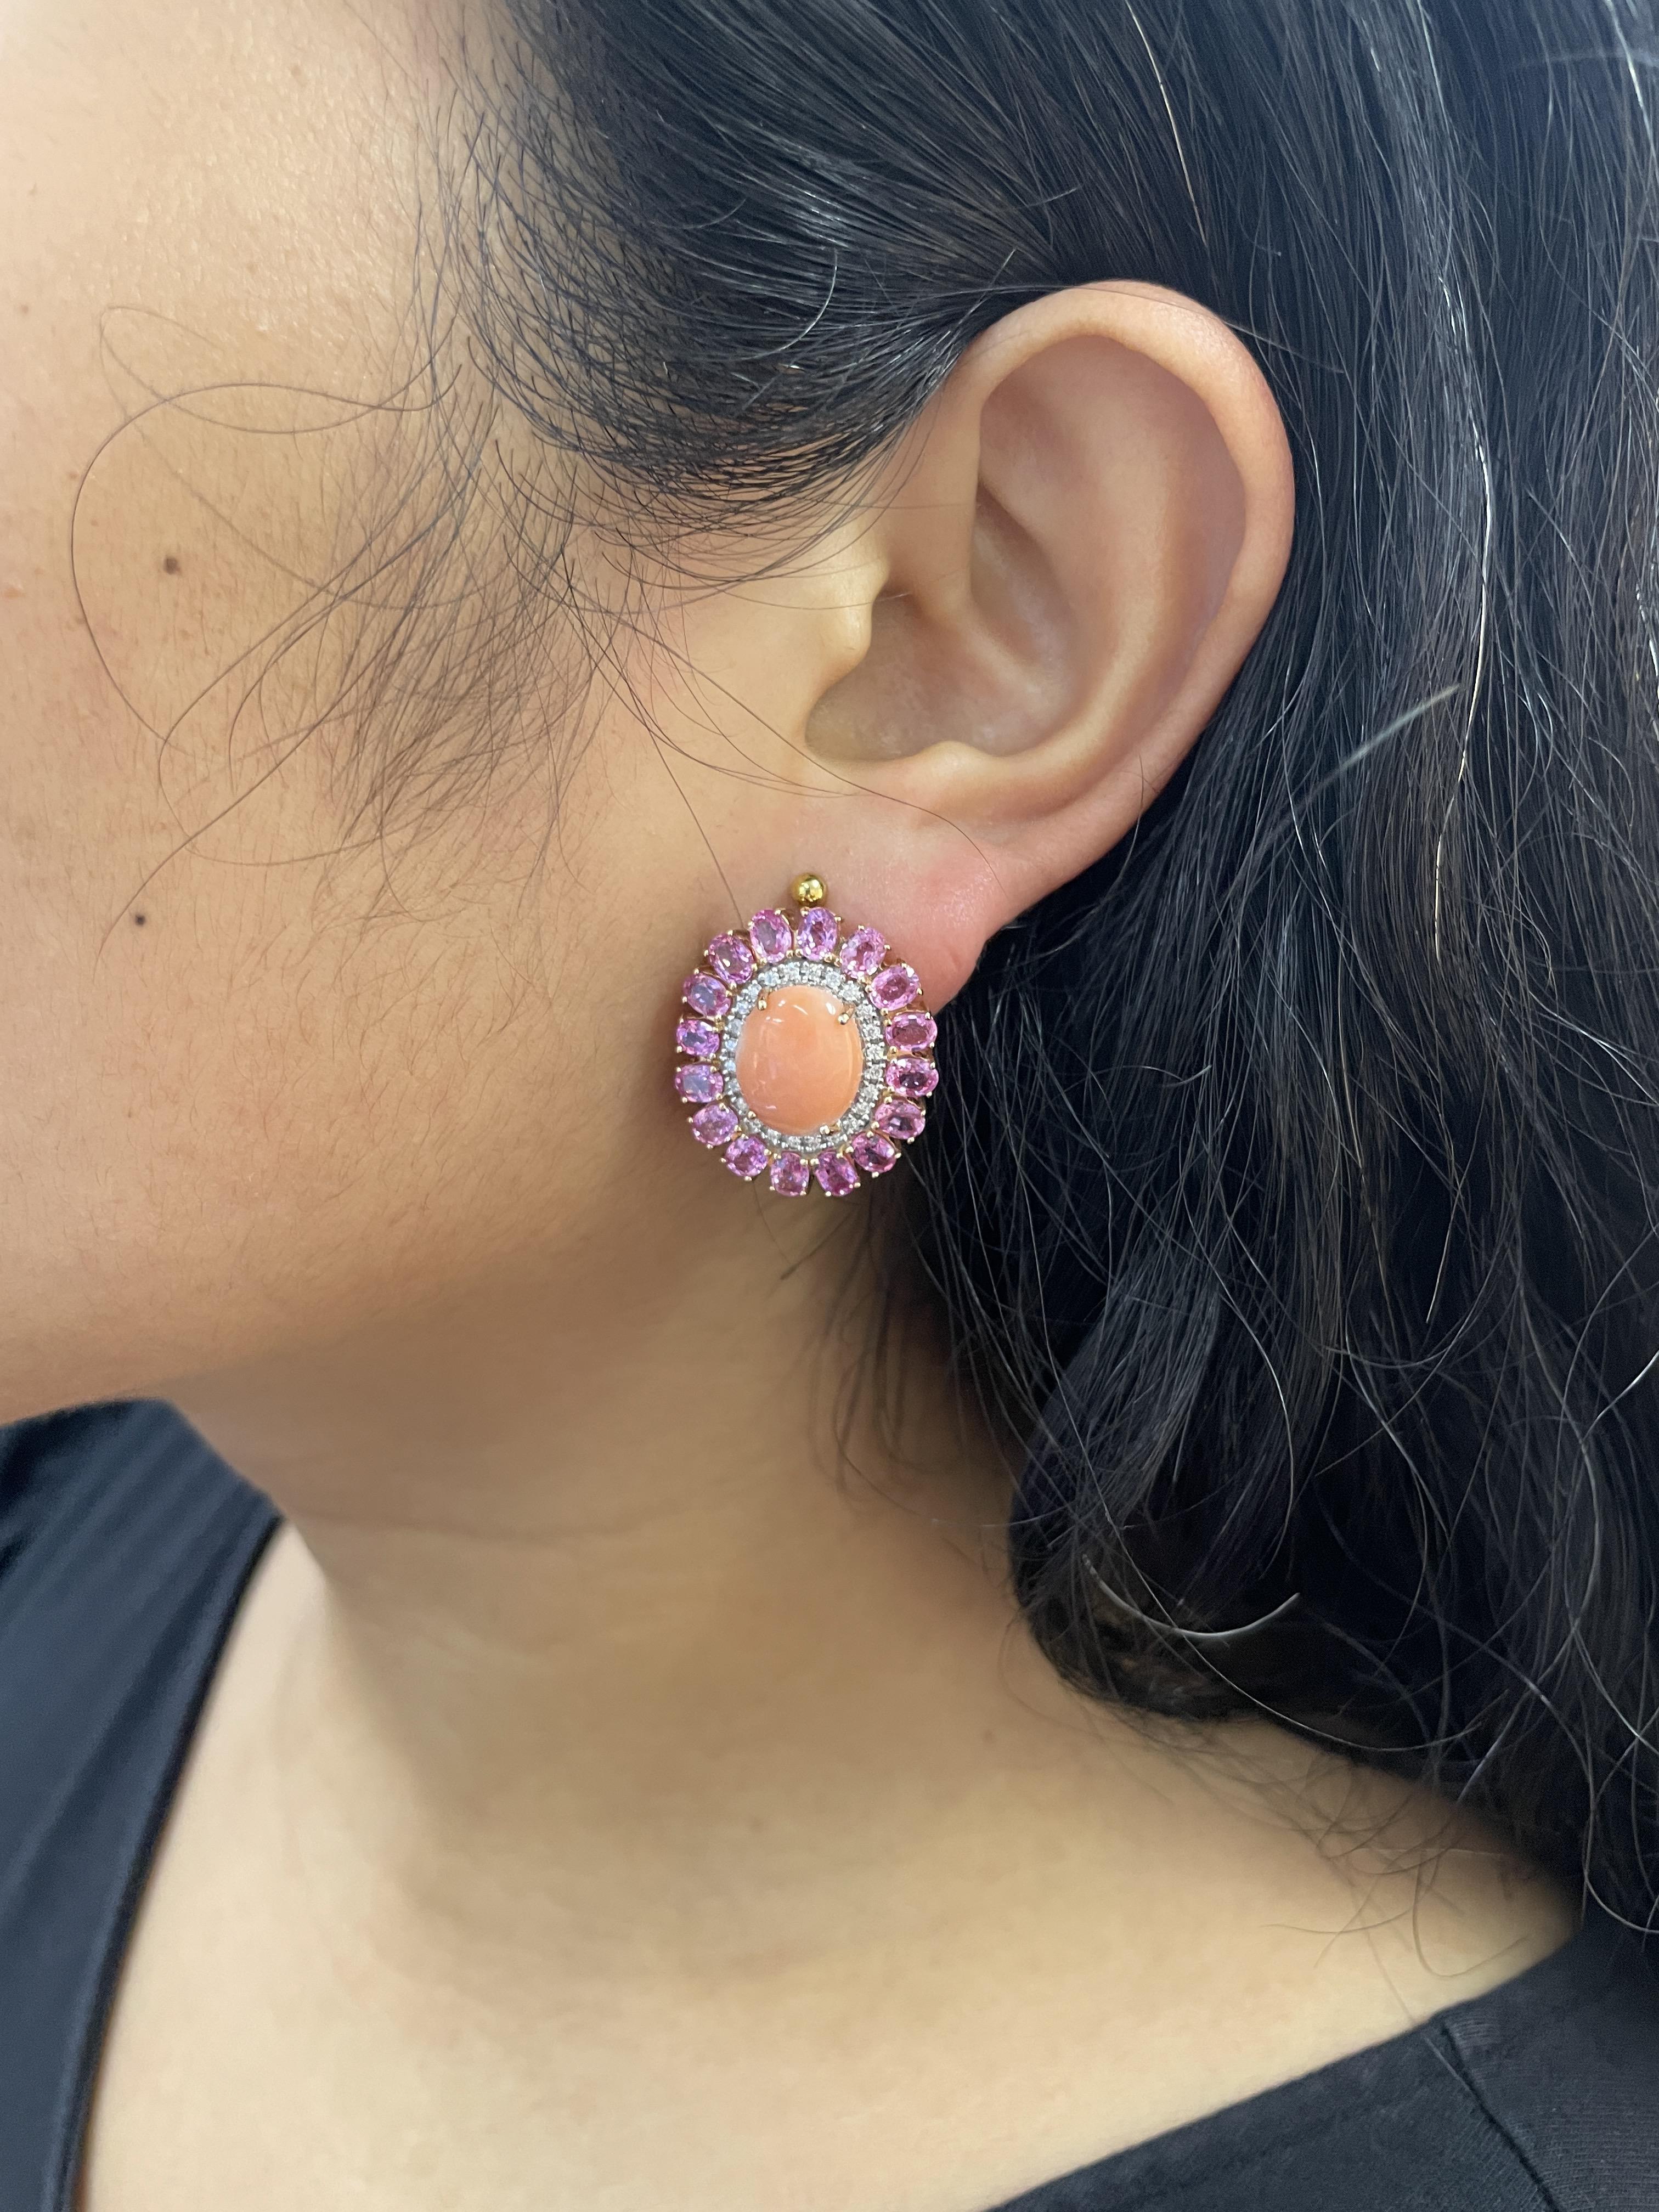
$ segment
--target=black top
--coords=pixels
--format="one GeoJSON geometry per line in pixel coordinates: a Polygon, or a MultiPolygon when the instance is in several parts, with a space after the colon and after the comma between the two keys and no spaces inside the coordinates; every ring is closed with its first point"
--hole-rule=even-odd
{"type": "MultiPolygon", "coordinates": [[[[105,2017],[146,1868],[226,1632],[277,1515],[168,1407],[142,1404],[97,1407],[0,1430],[0,2212],[69,2212],[105,2017]]],[[[1594,1911],[1580,1934],[1550,1958],[1497,1990],[1444,2011],[1422,2027],[1038,2188],[1000,2212],[1619,2212],[1659,2206],[1659,1990],[1632,1941],[1594,1911]]]]}

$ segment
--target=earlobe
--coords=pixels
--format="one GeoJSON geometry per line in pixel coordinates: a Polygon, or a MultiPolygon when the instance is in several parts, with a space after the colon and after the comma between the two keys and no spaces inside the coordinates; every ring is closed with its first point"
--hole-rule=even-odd
{"type": "Polygon", "coordinates": [[[1049,296],[1012,314],[970,349],[899,462],[900,477],[881,517],[885,590],[872,608],[867,652],[817,703],[804,732],[810,753],[847,771],[870,797],[902,802],[860,813],[860,873],[921,891],[927,909],[892,915],[918,952],[936,1005],[960,986],[984,938],[1115,844],[1175,769],[1215,709],[1272,606],[1288,558],[1294,494],[1287,441],[1266,381],[1242,342],[1205,308],[1150,285],[1101,284],[1049,296]]]}

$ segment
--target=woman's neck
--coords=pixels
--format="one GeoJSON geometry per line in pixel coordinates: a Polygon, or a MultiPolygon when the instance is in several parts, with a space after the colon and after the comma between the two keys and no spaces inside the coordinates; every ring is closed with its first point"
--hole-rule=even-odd
{"type": "Polygon", "coordinates": [[[1030,1644],[1000,1573],[1007,1477],[995,1447],[957,1421],[938,1368],[915,1356],[897,1435],[838,1391],[857,1340],[842,1259],[812,1243],[793,1254],[705,1255],[703,1278],[594,1260],[577,1299],[527,1281],[171,1395],[289,1516],[243,1607],[195,1744],[131,1955],[101,2131],[110,2174],[145,2167],[185,2138],[202,2173],[245,2172],[248,2111],[272,2113],[306,2163],[300,2194],[336,2191],[343,2172],[368,2203],[459,2203],[483,2187],[496,2203],[774,2204],[804,2184],[812,2203],[982,2203],[1313,2066],[1514,1972],[1569,1932],[1567,1901],[1539,1889],[1517,1899],[1489,1839],[1394,1784],[1375,1787],[1260,1724],[1222,1730],[1210,1758],[1065,1690],[1030,1644]]]}
{"type": "Polygon", "coordinates": [[[274,1729],[295,1790],[423,1908],[471,1921],[490,1900],[514,1913],[556,1874],[572,1923],[594,1931],[659,1910],[678,1942],[724,1952],[803,1936],[819,1893],[826,1912],[845,1913],[848,1877],[928,1855],[963,1797],[995,1788],[1003,1761],[1069,1759],[1079,1710],[1030,1647],[1006,1586],[1001,1546],[1008,1475],[991,1440],[957,1417],[937,1367],[911,1358],[896,1424],[844,1389],[860,1352],[844,1252],[822,1241],[775,1258],[758,1297],[741,1293],[755,1268],[710,1254],[700,1284],[594,1263],[574,1299],[525,1280],[270,1364],[181,1387],[171,1395],[236,1467],[270,1494],[289,1521],[289,1650],[274,1729]]]}

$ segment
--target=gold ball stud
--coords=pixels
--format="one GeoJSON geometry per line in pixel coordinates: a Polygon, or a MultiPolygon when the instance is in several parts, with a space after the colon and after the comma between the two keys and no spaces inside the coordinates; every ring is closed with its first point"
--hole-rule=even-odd
{"type": "Polygon", "coordinates": [[[789,886],[789,896],[798,908],[805,908],[823,904],[827,897],[826,886],[819,876],[811,873],[804,873],[794,879],[789,886]]]}

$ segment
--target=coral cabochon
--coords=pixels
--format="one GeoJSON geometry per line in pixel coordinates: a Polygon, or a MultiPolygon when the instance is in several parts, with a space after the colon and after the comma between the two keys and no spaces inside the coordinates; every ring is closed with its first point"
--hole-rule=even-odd
{"type": "Polygon", "coordinates": [[[813,1187],[838,1198],[890,1169],[925,1125],[925,1101],[937,1087],[936,1028],[915,970],[893,955],[882,932],[867,924],[848,925],[830,908],[821,878],[805,874],[789,888],[794,917],[778,908],[753,915],[745,932],[725,932],[712,939],[681,993],[689,1012],[677,1023],[674,1093],[690,1110],[690,1133],[744,1181],[766,1175],[775,1192],[800,1197],[813,1187]]]}

